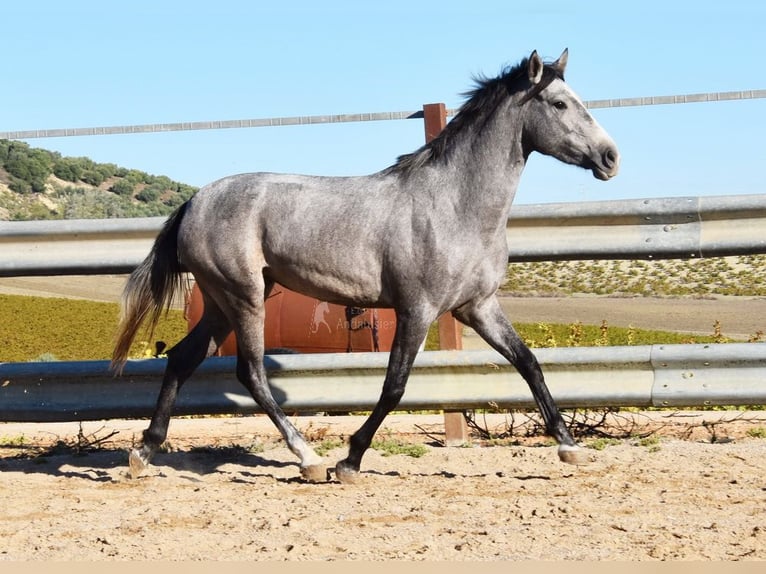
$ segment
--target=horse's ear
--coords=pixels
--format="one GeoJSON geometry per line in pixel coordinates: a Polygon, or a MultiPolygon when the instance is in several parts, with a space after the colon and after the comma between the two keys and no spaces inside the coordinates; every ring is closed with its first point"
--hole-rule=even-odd
{"type": "Polygon", "coordinates": [[[534,85],[538,84],[541,80],[544,66],[542,60],[535,49],[528,59],[527,70],[530,83],[534,85]]]}
{"type": "Polygon", "coordinates": [[[565,48],[560,56],[551,66],[558,71],[561,76],[563,76],[567,64],[568,58],[568,48],[565,48]]]}

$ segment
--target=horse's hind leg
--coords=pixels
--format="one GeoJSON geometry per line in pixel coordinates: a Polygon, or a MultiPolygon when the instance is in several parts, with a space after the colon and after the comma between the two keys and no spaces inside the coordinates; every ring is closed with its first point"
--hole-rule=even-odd
{"type": "Polygon", "coordinates": [[[205,312],[197,325],[180,342],[167,352],[168,359],[158,400],[149,426],[143,433],[143,441],[141,447],[132,450],[129,457],[130,473],[134,479],[144,470],[166,438],[171,414],[179,389],[204,359],[213,354],[231,330],[226,319],[212,301],[205,299],[205,312]]]}
{"type": "MultiPolygon", "coordinates": [[[[236,317],[235,330],[238,342],[237,373],[238,380],[248,389],[256,402],[279,430],[288,447],[300,460],[301,474],[303,478],[312,482],[323,482],[327,480],[327,468],[323,458],[314,451],[301,434],[289,420],[274,398],[269,387],[263,362],[264,348],[264,326],[265,313],[262,296],[232,299],[229,303],[229,307],[236,317]]],[[[266,284],[266,293],[271,285],[266,284]]]]}
{"type": "Polygon", "coordinates": [[[495,296],[488,299],[470,303],[454,311],[453,315],[462,322],[471,327],[488,343],[508,360],[518,371],[528,384],[545,422],[547,433],[559,442],[558,456],[562,461],[573,464],[585,464],[587,460],[583,452],[573,439],[546,385],[542,371],[536,358],[519,336],[505,315],[495,296]]]}
{"type": "Polygon", "coordinates": [[[257,403],[278,429],[288,447],[300,460],[300,471],[303,478],[312,482],[323,482],[327,480],[327,469],[324,459],[314,451],[301,434],[289,420],[273,397],[269,388],[262,358],[258,359],[249,351],[241,351],[242,345],[238,347],[237,377],[249,391],[257,403]]]}

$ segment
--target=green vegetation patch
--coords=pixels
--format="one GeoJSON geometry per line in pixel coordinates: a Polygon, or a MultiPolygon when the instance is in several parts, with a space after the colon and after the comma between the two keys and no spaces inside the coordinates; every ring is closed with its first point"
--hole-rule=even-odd
{"type": "Polygon", "coordinates": [[[586,443],[586,447],[589,448],[600,451],[603,450],[609,446],[619,445],[622,442],[618,439],[609,437],[599,437],[591,440],[586,443]]]}
{"type": "Polygon", "coordinates": [[[708,343],[723,342],[715,333],[705,336],[655,330],[639,329],[628,327],[612,327],[602,320],[601,325],[584,325],[580,322],[568,325],[540,323],[536,324],[520,324],[516,326],[517,332],[530,348],[552,347],[611,346],[631,346],[635,345],[708,343]]]}
{"type": "Polygon", "coordinates": [[[60,153],[31,147],[25,142],[0,139],[0,219],[21,220],[134,217],[167,215],[196,192],[196,187],[174,181],[166,176],[156,176],[138,170],[125,168],[109,163],[98,163],[86,157],[64,157],[60,153]]]}
{"type": "MultiPolygon", "coordinates": [[[[101,360],[111,358],[119,314],[118,304],[80,300],[12,295],[0,295],[0,362],[23,362],[35,360],[101,360]]],[[[164,340],[171,346],[185,335],[187,326],[181,311],[171,310],[162,320],[155,334],[154,340],[164,340]]],[[[135,357],[146,356],[146,349],[151,346],[140,338],[134,344],[131,356],[135,357]]]]}
{"type": "Polygon", "coordinates": [[[415,458],[420,458],[428,452],[427,446],[417,443],[412,444],[391,438],[377,439],[372,441],[371,448],[380,452],[382,456],[386,456],[403,455],[415,458]]]}
{"type": "MultiPolygon", "coordinates": [[[[603,319],[600,325],[584,325],[580,322],[571,324],[555,324],[543,323],[529,324],[521,323],[513,325],[520,336],[530,348],[561,347],[620,346],[667,344],[695,344],[729,342],[721,334],[714,331],[709,335],[699,335],[626,327],[611,327],[603,319]]],[[[425,346],[425,350],[439,350],[438,324],[434,323],[429,330],[425,346]]]]}

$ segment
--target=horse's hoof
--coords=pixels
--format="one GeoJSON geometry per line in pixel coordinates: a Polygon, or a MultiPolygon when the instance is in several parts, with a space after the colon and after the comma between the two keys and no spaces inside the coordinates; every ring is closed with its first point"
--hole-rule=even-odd
{"type": "Polygon", "coordinates": [[[312,483],[327,482],[329,479],[329,471],[326,465],[322,464],[316,464],[303,467],[300,470],[302,479],[312,483]]]}
{"type": "Polygon", "coordinates": [[[336,465],[335,472],[336,478],[343,484],[358,484],[361,480],[360,472],[344,462],[340,462],[336,465]]]}
{"type": "Polygon", "coordinates": [[[579,465],[585,465],[590,462],[585,451],[578,446],[560,445],[558,449],[558,455],[561,461],[568,464],[579,465]]]}
{"type": "Polygon", "coordinates": [[[142,456],[140,450],[134,448],[129,455],[129,469],[131,478],[134,479],[138,478],[142,472],[146,469],[147,463],[142,456]]]}

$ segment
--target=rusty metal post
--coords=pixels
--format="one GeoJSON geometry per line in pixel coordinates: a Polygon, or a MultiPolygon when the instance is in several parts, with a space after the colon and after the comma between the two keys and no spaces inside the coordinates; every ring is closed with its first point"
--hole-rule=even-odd
{"type": "MultiPolygon", "coordinates": [[[[445,314],[438,319],[439,343],[441,350],[462,350],[462,325],[450,314],[445,314]]],[[[462,411],[444,411],[445,431],[445,441],[448,446],[459,446],[469,441],[469,432],[466,420],[462,411]]],[[[447,124],[446,106],[442,102],[423,105],[425,137],[427,143],[437,137],[447,124]]]]}

